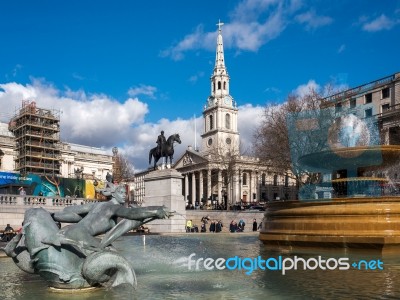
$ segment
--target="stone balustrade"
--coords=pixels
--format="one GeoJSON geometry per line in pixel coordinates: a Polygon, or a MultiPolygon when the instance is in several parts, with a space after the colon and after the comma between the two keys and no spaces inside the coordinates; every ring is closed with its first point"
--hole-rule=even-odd
{"type": "Polygon", "coordinates": [[[88,202],[93,202],[93,200],[89,200],[82,198],[57,197],[32,196],[25,196],[4,194],[0,196],[0,206],[6,205],[11,206],[9,205],[20,206],[36,206],[45,208],[49,208],[49,207],[53,208],[59,206],[64,206],[79,205],[84,204],[88,202]]]}
{"type": "Polygon", "coordinates": [[[6,194],[0,194],[0,230],[5,228],[6,224],[10,224],[15,229],[21,226],[24,216],[26,210],[30,208],[37,208],[41,207],[49,211],[53,212],[61,210],[69,206],[78,205],[82,205],[87,203],[91,203],[98,200],[93,200],[82,198],[58,197],[50,197],[26,195],[27,196],[6,194]]]}

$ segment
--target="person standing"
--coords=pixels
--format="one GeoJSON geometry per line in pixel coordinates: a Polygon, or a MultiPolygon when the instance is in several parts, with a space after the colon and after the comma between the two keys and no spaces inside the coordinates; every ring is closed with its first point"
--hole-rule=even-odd
{"type": "Polygon", "coordinates": [[[222,224],[221,220],[219,220],[216,225],[216,231],[217,233],[222,231],[223,224],[222,224]]]}
{"type": "Polygon", "coordinates": [[[19,190],[19,195],[26,195],[26,192],[24,188],[22,187],[20,187],[19,190]]]}
{"type": "Polygon", "coordinates": [[[213,220],[210,225],[210,229],[209,227],[210,232],[211,232],[215,233],[216,225],[215,221],[213,220]]]}
{"type": "Polygon", "coordinates": [[[157,144],[157,151],[160,156],[162,156],[163,155],[162,150],[163,152],[163,147],[166,142],[166,139],[164,135],[164,131],[161,131],[161,133],[158,137],[156,142],[157,144]]]}
{"type": "Polygon", "coordinates": [[[255,218],[253,221],[253,232],[256,231],[257,231],[257,222],[255,218]]]}

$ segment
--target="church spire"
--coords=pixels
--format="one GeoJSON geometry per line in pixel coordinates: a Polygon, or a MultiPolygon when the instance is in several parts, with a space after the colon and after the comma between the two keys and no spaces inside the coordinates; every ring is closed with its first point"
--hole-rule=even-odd
{"type": "Polygon", "coordinates": [[[216,60],[214,70],[214,75],[226,73],[224,58],[223,40],[222,35],[222,31],[221,27],[225,24],[219,21],[216,25],[218,26],[217,48],[216,51],[216,60]],[[225,72],[220,72],[223,71],[225,72]]]}
{"type": "Polygon", "coordinates": [[[226,69],[225,65],[224,54],[223,42],[222,33],[221,27],[225,24],[220,21],[216,24],[218,27],[217,45],[216,52],[216,58],[215,65],[211,79],[212,85],[211,91],[211,95],[215,100],[219,100],[219,103],[223,103],[221,99],[229,95],[229,76],[226,69]]]}

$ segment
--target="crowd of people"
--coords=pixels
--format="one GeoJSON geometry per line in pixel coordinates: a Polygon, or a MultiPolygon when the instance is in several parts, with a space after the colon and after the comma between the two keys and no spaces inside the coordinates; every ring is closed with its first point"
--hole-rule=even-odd
{"type": "MultiPolygon", "coordinates": [[[[205,232],[209,231],[211,233],[218,233],[222,231],[223,225],[222,220],[211,220],[209,216],[205,216],[207,217],[202,217],[201,221],[201,225],[200,232],[205,232]],[[210,221],[210,225],[208,227],[207,225],[210,221]]],[[[239,222],[232,220],[229,226],[229,232],[233,233],[236,232],[244,232],[246,224],[244,220],[240,218],[239,222]]],[[[186,232],[199,232],[198,226],[193,224],[193,220],[187,220],[186,225],[186,232]]],[[[262,226],[262,222],[258,224],[256,219],[253,219],[252,230],[254,232],[258,231],[262,226]]]]}

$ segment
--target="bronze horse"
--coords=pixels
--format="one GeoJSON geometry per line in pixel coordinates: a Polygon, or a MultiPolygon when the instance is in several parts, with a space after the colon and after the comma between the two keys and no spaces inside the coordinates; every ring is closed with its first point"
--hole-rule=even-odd
{"type": "Polygon", "coordinates": [[[156,165],[159,160],[162,156],[166,158],[166,162],[168,161],[168,157],[170,158],[170,162],[172,165],[172,161],[174,152],[174,148],[173,146],[174,142],[181,144],[181,142],[179,134],[174,134],[170,136],[169,136],[165,144],[162,146],[161,153],[159,153],[157,147],[152,148],[149,153],[149,164],[151,164],[152,156],[154,159],[154,169],[156,169],[156,165]]]}

